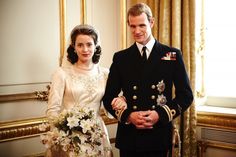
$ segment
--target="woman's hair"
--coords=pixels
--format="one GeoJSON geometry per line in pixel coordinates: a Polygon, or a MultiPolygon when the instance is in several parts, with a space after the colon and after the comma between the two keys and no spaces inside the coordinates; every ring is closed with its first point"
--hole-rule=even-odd
{"type": "Polygon", "coordinates": [[[149,23],[152,17],[152,12],[149,6],[144,3],[138,3],[136,4],[129,9],[127,15],[127,21],[129,25],[129,16],[138,16],[142,14],[143,13],[145,13],[147,16],[148,21],[149,19],[149,23]]]}
{"type": "Polygon", "coordinates": [[[84,24],[86,25],[77,25],[72,31],[70,37],[71,43],[67,49],[67,54],[68,52],[67,58],[72,64],[76,63],[78,60],[78,56],[76,52],[75,54],[75,45],[76,37],[79,35],[87,35],[91,37],[92,37],[93,40],[96,47],[95,50],[93,57],[92,55],[92,60],[95,64],[99,62],[100,57],[101,53],[101,48],[99,44],[98,43],[99,40],[98,33],[95,29],[94,27],[84,24]]]}

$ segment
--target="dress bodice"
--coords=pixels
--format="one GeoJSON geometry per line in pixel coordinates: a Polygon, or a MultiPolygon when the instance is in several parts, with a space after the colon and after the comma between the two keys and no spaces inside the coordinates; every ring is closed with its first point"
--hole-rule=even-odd
{"type": "Polygon", "coordinates": [[[105,90],[106,80],[107,80],[108,70],[97,65],[95,65],[92,70],[87,70],[76,68],[76,66],[64,67],[59,67],[52,76],[52,82],[50,86],[49,98],[48,105],[47,115],[48,117],[52,116],[56,116],[61,110],[65,109],[69,109],[78,104],[81,107],[89,107],[94,109],[98,114],[100,108],[101,100],[105,90]]]}
{"type": "MultiPolygon", "coordinates": [[[[59,113],[65,109],[70,109],[77,105],[80,107],[87,107],[91,108],[95,110],[97,114],[97,119],[101,127],[102,132],[104,133],[102,137],[102,142],[101,146],[103,147],[101,154],[102,157],[111,157],[111,152],[110,154],[111,147],[108,134],[107,129],[103,120],[99,113],[102,98],[104,94],[105,90],[106,83],[108,75],[108,70],[97,65],[95,65],[92,69],[88,70],[80,69],[74,65],[68,67],[60,67],[56,70],[52,76],[52,81],[50,86],[50,90],[48,98],[48,108],[46,113],[49,121],[54,119],[59,113]]],[[[72,152],[65,152],[60,149],[49,148],[46,152],[46,157],[55,157],[53,156],[62,157],[75,157],[72,152]]]]}

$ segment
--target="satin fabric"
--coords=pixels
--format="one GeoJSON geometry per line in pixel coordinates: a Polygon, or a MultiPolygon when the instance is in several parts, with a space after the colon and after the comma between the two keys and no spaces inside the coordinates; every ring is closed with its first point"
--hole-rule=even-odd
{"type": "MultiPolygon", "coordinates": [[[[49,118],[49,122],[56,116],[64,109],[69,109],[75,106],[86,107],[93,108],[96,112],[96,117],[100,120],[100,124],[104,133],[103,140],[103,151],[102,156],[107,157],[111,157],[111,147],[107,130],[104,122],[99,113],[101,105],[101,100],[103,96],[107,79],[108,73],[108,69],[106,69],[97,65],[94,66],[93,69],[87,70],[77,68],[75,65],[68,67],[60,67],[53,73],[51,82],[49,95],[48,100],[48,108],[46,113],[48,118],[49,118]]],[[[64,152],[58,148],[52,148],[46,151],[46,157],[69,157],[76,156],[72,153],[64,152]]]]}

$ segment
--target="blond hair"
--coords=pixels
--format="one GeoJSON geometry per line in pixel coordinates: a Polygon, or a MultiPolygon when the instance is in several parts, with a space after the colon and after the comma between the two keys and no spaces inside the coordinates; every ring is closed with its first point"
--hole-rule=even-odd
{"type": "Polygon", "coordinates": [[[129,16],[138,16],[142,14],[143,13],[145,13],[147,16],[148,21],[150,22],[152,17],[152,12],[149,6],[144,3],[138,3],[134,5],[128,10],[127,17],[127,22],[129,25],[129,16]]]}

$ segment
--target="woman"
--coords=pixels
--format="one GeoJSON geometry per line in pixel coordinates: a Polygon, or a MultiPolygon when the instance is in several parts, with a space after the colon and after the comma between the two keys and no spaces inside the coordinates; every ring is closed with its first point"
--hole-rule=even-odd
{"type": "MultiPolygon", "coordinates": [[[[108,74],[108,70],[99,66],[98,63],[100,58],[101,52],[101,48],[98,43],[98,33],[92,26],[88,25],[78,25],[72,30],[71,35],[71,43],[67,50],[68,55],[67,56],[68,61],[72,63],[72,66],[66,68],[64,67],[59,67],[53,75],[48,99],[48,103],[47,116],[49,119],[49,121],[53,121],[54,118],[57,117],[60,112],[65,109],[68,110],[76,106],[92,108],[96,111],[96,117],[99,121],[101,127],[104,134],[102,138],[102,144],[103,148],[100,156],[107,157],[111,157],[112,155],[111,148],[106,127],[102,119],[99,114],[101,104],[101,100],[103,96],[105,89],[106,82],[108,74]]],[[[48,156],[53,156],[57,157],[62,156],[71,156],[70,152],[58,151],[52,150],[47,152],[48,156]]]]}

